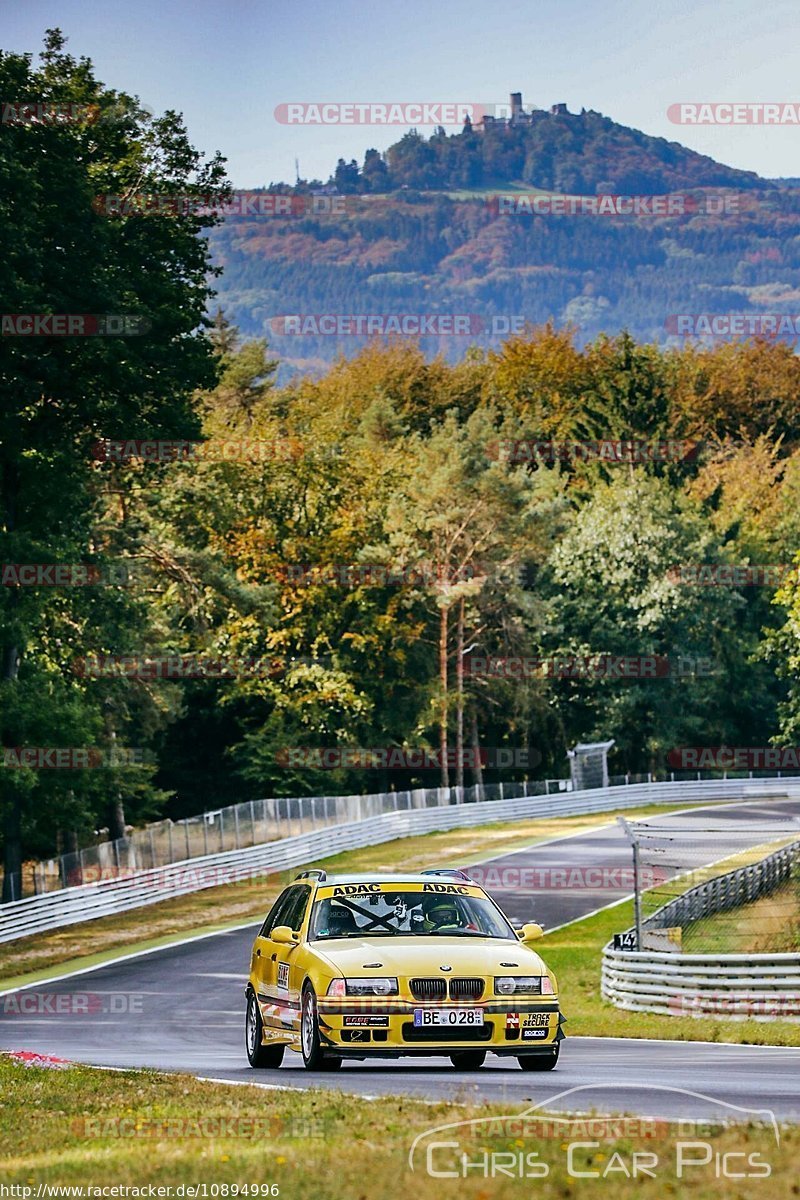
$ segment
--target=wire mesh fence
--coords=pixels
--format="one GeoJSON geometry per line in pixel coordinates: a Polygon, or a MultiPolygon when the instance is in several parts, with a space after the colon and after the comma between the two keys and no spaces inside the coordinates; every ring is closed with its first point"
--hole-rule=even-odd
{"type": "Polygon", "coordinates": [[[431,788],[363,795],[272,798],[247,801],[174,822],[170,820],[150,824],[124,838],[101,842],[50,860],[28,864],[24,872],[22,898],[108,879],[121,878],[146,870],[222,852],[241,849],[350,822],[366,820],[386,813],[525,796],[546,795],[571,790],[570,781],[562,779],[491,784],[467,788],[431,788]]]}
{"type": "Polygon", "coordinates": [[[724,818],[710,820],[707,813],[694,819],[688,814],[679,827],[651,822],[624,823],[632,844],[634,861],[636,929],[626,948],[648,950],[672,950],[689,954],[793,953],[800,949],[800,818],[776,813],[772,822],[752,811],[729,809],[724,818]]]}

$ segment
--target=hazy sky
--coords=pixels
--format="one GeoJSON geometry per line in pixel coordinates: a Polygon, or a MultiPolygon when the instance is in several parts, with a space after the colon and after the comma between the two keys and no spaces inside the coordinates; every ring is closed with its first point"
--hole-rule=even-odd
{"type": "Polygon", "coordinates": [[[229,3],[195,0],[0,0],[0,46],[7,50],[38,52],[46,27],[61,27],[75,56],[89,55],[104,82],[136,94],[154,111],[172,108],[184,112],[193,143],[202,150],[224,152],[233,184],[246,188],[294,178],[296,156],[303,176],[327,178],[339,156],[361,160],[366,147],[386,148],[404,132],[403,127],[287,126],[275,121],[275,106],[288,102],[506,102],[509,91],[522,91],[526,106],[566,101],[570,109],[593,108],[628,126],[684,143],[723,162],[769,176],[800,175],[800,127],[689,127],[672,124],[665,115],[669,104],[684,101],[800,101],[800,0],[675,0],[663,5],[641,0],[520,0],[504,5],[482,0],[338,0],[233,0],[229,3]]]}

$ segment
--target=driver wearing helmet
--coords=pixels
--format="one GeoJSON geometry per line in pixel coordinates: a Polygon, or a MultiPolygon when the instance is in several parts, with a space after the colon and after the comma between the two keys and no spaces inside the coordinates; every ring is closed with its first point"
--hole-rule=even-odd
{"type": "Polygon", "coordinates": [[[424,898],[422,903],[423,915],[422,929],[426,932],[433,932],[453,928],[459,929],[465,927],[457,904],[453,898],[438,896],[429,896],[424,898]]]}

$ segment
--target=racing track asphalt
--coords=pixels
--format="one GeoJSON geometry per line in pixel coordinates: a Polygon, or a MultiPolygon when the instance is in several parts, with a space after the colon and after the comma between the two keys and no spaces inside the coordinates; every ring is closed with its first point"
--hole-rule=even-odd
{"type": "MultiPolygon", "coordinates": [[[[252,1071],[247,1064],[243,1044],[244,987],[251,943],[258,923],[125,958],[74,976],[29,986],[23,1012],[19,1011],[22,991],[0,998],[0,1048],[29,1050],[98,1065],[163,1069],[234,1082],[298,1087],[321,1086],[372,1096],[403,1093],[431,1100],[455,1097],[537,1104],[559,1111],[634,1112],[649,1116],[699,1118],[723,1114],[733,1119],[744,1116],[738,1109],[770,1109],[779,1119],[800,1120],[800,1048],[760,1047],[695,1042],[635,1040],[585,1037],[565,1040],[557,1070],[540,1075],[521,1071],[515,1059],[489,1056],[485,1068],[476,1072],[455,1071],[446,1059],[413,1059],[346,1062],[338,1073],[305,1072],[300,1056],[288,1051],[279,1071],[252,1071]],[[59,1003],[82,1012],[54,1012],[59,1003]],[[714,1096],[715,1105],[688,1092],[714,1096]]],[[[491,890],[514,921],[537,919],[551,928],[625,897],[630,889],[613,886],[615,869],[630,867],[631,851],[619,826],[613,823],[600,829],[526,848],[482,864],[484,870],[511,868],[491,890]],[[560,886],[529,891],[515,889],[516,870],[553,868],[608,867],[611,886],[568,890],[560,886]]],[[[733,805],[715,806],[650,818],[659,827],[671,824],[709,837],[709,861],[741,848],[746,827],[753,826],[753,842],[765,841],[765,828],[783,832],[800,820],[800,802],[774,797],[733,805]]],[[[569,1016],[569,980],[562,981],[565,1013],[569,1016]]]]}

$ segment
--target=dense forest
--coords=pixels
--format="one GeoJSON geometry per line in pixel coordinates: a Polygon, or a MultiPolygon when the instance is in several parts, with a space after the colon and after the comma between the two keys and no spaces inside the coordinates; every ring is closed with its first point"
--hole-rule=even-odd
{"type": "MultiPolygon", "coordinates": [[[[218,311],[209,238],[233,246],[235,223],[189,212],[143,211],[109,220],[92,204],[98,190],[227,196],[222,164],[197,155],[175,113],[155,119],[101,86],[52,34],[40,68],[17,54],[0,58],[2,91],[124,109],[125,116],[103,125],[8,129],[0,143],[8,253],[0,267],[9,313],[130,313],[146,321],[146,337],[1,338],[0,482],[3,585],[0,591],[0,715],[5,767],[0,777],[6,879],[18,873],[23,855],[48,855],[94,833],[165,813],[176,817],[252,796],[371,791],[440,781],[474,783],[479,768],[460,765],[464,748],[479,746],[487,779],[566,775],[565,751],[579,740],[615,738],[612,771],[662,770],[675,747],[791,743],[800,723],[800,589],[790,568],[800,547],[800,362],[787,342],[758,339],[710,346],[659,346],[626,332],[583,338],[544,320],[490,348],[468,344],[452,361],[406,340],[373,341],[318,374],[280,379],[281,349],[237,328],[238,311],[218,311]],[[455,750],[454,766],[431,773],[361,761],[328,769],[310,751],[368,748],[455,750]],[[62,771],[25,754],[29,748],[91,748],[93,761],[62,771]],[[754,567],[709,585],[695,568],[754,567]],[[29,572],[72,563],[66,580],[29,572]],[[500,749],[517,752],[516,767],[495,768],[500,749]],[[49,153],[29,156],[31,138],[44,139],[49,153]]],[[[425,267],[441,273],[440,247],[471,227],[474,208],[408,198],[397,209],[430,252],[425,267]]],[[[620,242],[608,270],[631,274],[652,244],[642,229],[605,230],[620,242]]],[[[526,271],[527,239],[553,235],[494,221],[482,230],[526,271]]],[[[686,229],[708,271],[727,261],[719,229],[686,229]]],[[[318,278],[320,304],[331,303],[322,278],[356,298],[359,284],[337,253],[318,278]]],[[[478,295],[488,275],[467,258],[453,277],[478,295]]],[[[574,238],[593,227],[574,220],[560,245],[581,260],[574,238]]],[[[769,249],[747,266],[747,286],[760,287],[769,249]]],[[[285,284],[303,275],[298,254],[282,259],[285,284]]]]}

